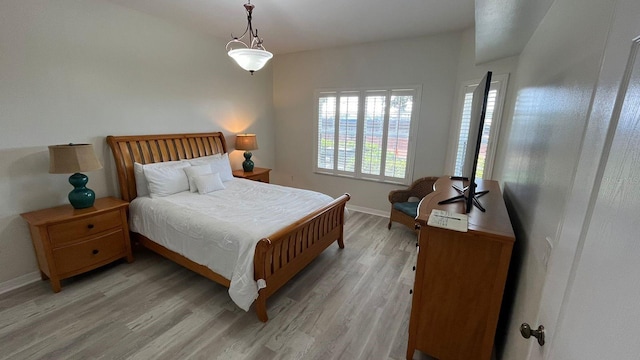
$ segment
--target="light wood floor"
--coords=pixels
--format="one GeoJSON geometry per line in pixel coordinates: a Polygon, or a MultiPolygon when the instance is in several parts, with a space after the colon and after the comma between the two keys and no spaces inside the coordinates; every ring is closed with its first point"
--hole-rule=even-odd
{"type": "MultiPolygon", "coordinates": [[[[306,269],[268,301],[269,322],[261,324],[253,311],[243,312],[232,303],[225,288],[147,251],[137,251],[135,263],[120,262],[64,281],[62,292],[54,294],[46,280],[0,295],[0,359],[336,359],[404,359],[405,355],[412,286],[414,274],[412,268],[416,259],[416,235],[406,227],[395,223],[390,231],[386,228],[388,219],[352,211],[346,226],[345,249],[341,250],[334,244],[306,269]]],[[[415,359],[429,359],[417,353],[415,359]]]]}

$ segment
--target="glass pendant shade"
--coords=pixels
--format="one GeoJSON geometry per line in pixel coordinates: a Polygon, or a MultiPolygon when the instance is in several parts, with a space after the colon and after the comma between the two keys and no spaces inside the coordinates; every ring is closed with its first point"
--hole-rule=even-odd
{"type": "Polygon", "coordinates": [[[273,56],[273,54],[265,50],[257,49],[251,49],[246,48],[242,49],[229,50],[228,54],[229,56],[235,60],[240,67],[247,71],[253,72],[262,69],[265,65],[273,56]]]}
{"type": "Polygon", "coordinates": [[[234,59],[239,66],[253,75],[254,72],[263,68],[266,63],[273,57],[273,54],[265,49],[263,45],[263,39],[258,36],[258,30],[253,28],[252,23],[252,13],[255,6],[250,3],[243,4],[247,15],[247,26],[244,33],[239,38],[232,35],[232,39],[227,43],[226,48],[230,57],[234,59]],[[248,41],[241,40],[248,34],[248,41]],[[234,45],[242,46],[241,48],[233,49],[234,45]]]}

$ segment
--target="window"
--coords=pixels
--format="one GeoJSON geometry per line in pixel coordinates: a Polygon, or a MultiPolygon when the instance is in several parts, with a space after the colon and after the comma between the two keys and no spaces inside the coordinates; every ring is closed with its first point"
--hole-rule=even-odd
{"type": "Polygon", "coordinates": [[[379,181],[407,184],[411,181],[413,153],[413,136],[418,116],[419,87],[398,89],[391,88],[356,90],[336,90],[320,91],[316,93],[317,105],[317,124],[315,164],[315,172],[379,181]]]}
{"type": "MultiPolygon", "coordinates": [[[[490,179],[491,177],[494,157],[496,148],[502,110],[504,102],[508,75],[494,75],[491,82],[483,131],[480,152],[478,160],[478,166],[476,177],[482,179],[490,179]]],[[[458,111],[453,123],[452,133],[448,155],[447,167],[448,173],[457,176],[462,176],[466,147],[468,139],[470,116],[473,97],[473,92],[477,86],[479,80],[466,83],[462,85],[457,106],[458,111]]]]}

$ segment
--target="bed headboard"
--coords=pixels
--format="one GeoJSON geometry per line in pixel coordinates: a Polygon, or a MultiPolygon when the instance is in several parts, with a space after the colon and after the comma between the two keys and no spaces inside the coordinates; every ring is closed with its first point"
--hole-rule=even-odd
{"type": "Polygon", "coordinates": [[[137,196],[134,172],[134,162],[145,164],[194,158],[227,152],[226,142],[224,136],[220,131],[210,133],[174,134],[121,136],[107,136],[107,141],[112,151],[114,157],[122,199],[126,201],[131,201],[137,196]]]}

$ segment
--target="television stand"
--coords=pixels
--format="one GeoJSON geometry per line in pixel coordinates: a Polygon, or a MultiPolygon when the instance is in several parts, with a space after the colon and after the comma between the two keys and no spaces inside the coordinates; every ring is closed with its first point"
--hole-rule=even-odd
{"type": "MultiPolygon", "coordinates": [[[[438,202],[439,205],[448,204],[458,202],[462,202],[466,203],[467,197],[463,194],[468,190],[469,186],[461,188],[456,185],[452,185],[452,189],[453,188],[457,191],[459,195],[438,202]]],[[[472,202],[480,211],[485,212],[487,211],[477,199],[483,196],[489,192],[489,190],[482,190],[484,191],[474,192],[473,195],[472,202]]],[[[470,209],[464,209],[468,212],[470,212],[470,209]]]]}
{"type": "Polygon", "coordinates": [[[492,211],[482,212],[476,210],[468,214],[468,231],[464,232],[429,226],[428,219],[433,209],[455,212],[460,209],[460,204],[438,205],[437,201],[458,194],[450,185],[457,183],[447,177],[443,177],[434,183],[434,191],[423,198],[420,204],[416,221],[420,226],[418,238],[420,250],[417,255],[415,276],[412,285],[413,293],[409,320],[406,359],[421,358],[428,356],[439,359],[459,359],[490,360],[496,337],[496,330],[503,297],[508,298],[505,292],[505,285],[515,237],[498,182],[489,180],[478,180],[478,187],[491,191],[480,200],[492,211]],[[427,355],[414,354],[416,349],[427,355]],[[471,332],[474,336],[465,336],[471,332]]]}

